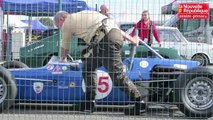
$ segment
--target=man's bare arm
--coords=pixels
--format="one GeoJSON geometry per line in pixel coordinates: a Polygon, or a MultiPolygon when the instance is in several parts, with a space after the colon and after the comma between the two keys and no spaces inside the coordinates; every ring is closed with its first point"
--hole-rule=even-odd
{"type": "Polygon", "coordinates": [[[61,57],[62,62],[67,62],[67,56],[69,52],[69,50],[62,47],[61,48],[61,54],[60,59],[61,57]]]}
{"type": "Polygon", "coordinates": [[[67,55],[69,54],[69,50],[71,46],[70,47],[70,42],[73,42],[71,41],[70,40],[72,36],[68,30],[64,31],[62,31],[62,36],[61,51],[61,56],[60,56],[63,61],[67,61],[67,55]]]}
{"type": "Polygon", "coordinates": [[[133,44],[137,46],[139,44],[139,40],[138,36],[135,36],[133,37],[121,30],[120,29],[122,36],[123,34],[124,39],[130,41],[132,45],[133,44]]]}

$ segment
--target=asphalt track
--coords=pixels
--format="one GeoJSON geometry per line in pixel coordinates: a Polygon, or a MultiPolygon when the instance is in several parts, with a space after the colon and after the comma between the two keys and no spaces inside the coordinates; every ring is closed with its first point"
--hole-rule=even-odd
{"type": "MultiPolygon", "coordinates": [[[[184,116],[184,114],[179,111],[175,107],[170,109],[162,109],[157,106],[152,107],[151,106],[147,112],[143,113],[142,112],[140,116],[136,116],[124,115],[124,114],[121,108],[112,109],[112,108],[101,107],[99,106],[94,113],[89,113],[77,111],[72,110],[73,107],[61,106],[51,106],[27,105],[15,105],[17,106],[11,108],[7,111],[4,111],[4,112],[0,114],[0,120],[197,120],[206,119],[200,118],[188,118],[184,116]]],[[[210,120],[213,119],[213,118],[208,119],[210,120]]]]}

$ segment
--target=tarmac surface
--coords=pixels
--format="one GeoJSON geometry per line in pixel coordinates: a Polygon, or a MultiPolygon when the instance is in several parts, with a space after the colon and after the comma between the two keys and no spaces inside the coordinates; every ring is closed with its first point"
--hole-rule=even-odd
{"type": "MultiPolygon", "coordinates": [[[[175,108],[171,110],[160,109],[156,106],[151,108],[146,112],[141,114],[140,116],[136,116],[124,115],[123,111],[121,109],[117,109],[105,108],[97,107],[96,111],[93,113],[89,113],[77,111],[73,111],[70,107],[62,106],[59,107],[55,106],[40,106],[36,105],[36,106],[31,105],[30,107],[25,105],[18,105],[0,114],[0,120],[193,120],[202,120],[200,119],[207,120],[203,118],[188,118],[182,113],[175,108]]],[[[213,119],[213,118],[209,118],[209,120],[213,119]]]]}

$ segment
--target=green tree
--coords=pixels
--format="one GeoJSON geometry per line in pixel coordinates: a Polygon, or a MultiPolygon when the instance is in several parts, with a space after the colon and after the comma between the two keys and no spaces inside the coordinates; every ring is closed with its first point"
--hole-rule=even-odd
{"type": "Polygon", "coordinates": [[[40,18],[39,21],[46,26],[51,29],[52,28],[54,28],[54,25],[53,20],[52,20],[49,18],[40,18]]]}

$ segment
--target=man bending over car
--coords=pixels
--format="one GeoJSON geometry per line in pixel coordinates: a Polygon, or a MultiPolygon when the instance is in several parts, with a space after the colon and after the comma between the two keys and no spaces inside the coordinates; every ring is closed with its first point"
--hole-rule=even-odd
{"type": "Polygon", "coordinates": [[[54,22],[56,26],[60,29],[62,33],[61,60],[66,62],[68,53],[70,46],[69,42],[72,36],[75,36],[84,40],[88,47],[82,51],[83,70],[82,72],[86,87],[85,101],[80,104],[82,111],[86,111],[93,112],[95,107],[96,85],[97,77],[95,72],[97,67],[103,66],[107,69],[109,74],[113,81],[114,85],[119,87],[130,99],[130,100],[135,101],[135,106],[134,110],[136,111],[141,108],[142,104],[144,110],[146,105],[140,103],[142,102],[142,97],[140,93],[135,86],[129,79],[123,71],[123,64],[121,59],[120,50],[122,46],[124,39],[129,40],[133,45],[138,45],[139,41],[138,37],[132,37],[120,30],[113,20],[102,14],[98,12],[94,11],[86,11],[88,10],[70,14],[64,11],[58,11],[54,17],[54,22]]]}

